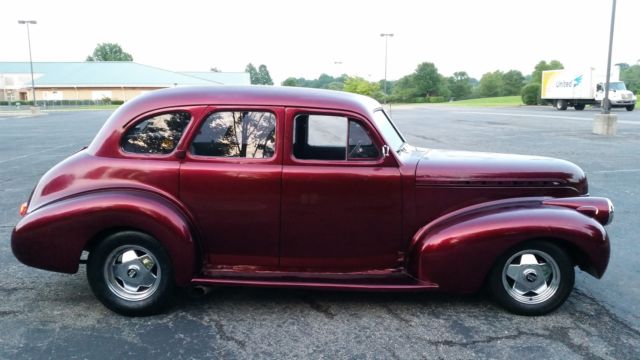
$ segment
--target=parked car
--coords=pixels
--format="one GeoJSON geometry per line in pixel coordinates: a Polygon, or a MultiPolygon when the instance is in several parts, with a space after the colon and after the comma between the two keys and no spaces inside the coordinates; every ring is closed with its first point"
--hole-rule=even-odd
{"type": "Polygon", "coordinates": [[[410,146],[379,103],[367,97],[341,92],[295,88],[223,86],[176,88],[151,92],[126,103],[111,115],[90,145],[53,167],[38,182],[12,234],[12,251],[23,264],[53,271],[75,274],[87,253],[86,268],[91,289],[105,306],[124,315],[145,315],[159,312],[169,304],[174,287],[229,285],[375,291],[439,291],[465,294],[486,287],[499,303],[512,312],[529,315],[546,314],[561,305],[573,290],[575,265],[599,279],[608,265],[610,246],[605,227],[613,218],[613,206],[607,198],[589,197],[587,180],[581,168],[567,161],[542,157],[429,149],[410,146]]]}

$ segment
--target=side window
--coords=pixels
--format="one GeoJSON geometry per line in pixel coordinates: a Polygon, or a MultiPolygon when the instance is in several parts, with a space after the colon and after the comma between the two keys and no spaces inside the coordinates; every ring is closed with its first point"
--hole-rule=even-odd
{"type": "Polygon", "coordinates": [[[151,117],[141,121],[127,131],[122,138],[121,143],[121,147],[125,152],[147,154],[169,154],[175,149],[186,127],[191,119],[190,113],[185,111],[179,111],[151,117]]]}
{"type": "Polygon", "coordinates": [[[190,152],[195,155],[205,156],[220,157],[265,158],[272,158],[275,153],[275,141],[276,119],[274,113],[258,111],[224,111],[213,113],[204,121],[190,147],[190,152]]]}
{"type": "Polygon", "coordinates": [[[299,159],[312,160],[349,160],[366,159],[370,160],[378,158],[378,151],[365,128],[357,121],[339,116],[312,115],[305,114],[296,116],[294,123],[293,156],[299,159]]]}
{"type": "Polygon", "coordinates": [[[375,159],[379,157],[378,149],[376,147],[373,143],[369,134],[358,122],[351,120],[349,122],[349,133],[348,156],[349,159],[375,159]]]}

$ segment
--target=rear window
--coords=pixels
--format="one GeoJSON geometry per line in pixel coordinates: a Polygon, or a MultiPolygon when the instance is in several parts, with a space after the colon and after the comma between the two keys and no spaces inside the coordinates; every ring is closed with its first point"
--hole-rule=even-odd
{"type": "Polygon", "coordinates": [[[174,150],[181,138],[186,127],[191,119],[191,113],[184,111],[176,111],[147,118],[139,122],[134,126],[128,129],[122,139],[121,144],[122,149],[126,152],[144,154],[169,154],[174,150]]]}
{"type": "Polygon", "coordinates": [[[207,117],[198,132],[190,148],[190,152],[195,155],[215,157],[235,157],[256,159],[273,157],[275,153],[276,129],[276,118],[274,113],[262,111],[223,111],[213,113],[207,117]]]}

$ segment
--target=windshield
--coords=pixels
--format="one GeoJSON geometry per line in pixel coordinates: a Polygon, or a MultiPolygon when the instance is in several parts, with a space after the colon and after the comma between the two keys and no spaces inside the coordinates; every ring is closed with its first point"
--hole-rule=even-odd
{"type": "Polygon", "coordinates": [[[399,132],[386,114],[383,110],[379,110],[374,112],[373,119],[377,128],[378,128],[387,144],[395,151],[399,151],[405,141],[401,134],[399,132]]]}
{"type": "Polygon", "coordinates": [[[622,82],[611,82],[610,85],[610,90],[617,90],[615,91],[623,90],[627,90],[625,84],[622,82]]]}

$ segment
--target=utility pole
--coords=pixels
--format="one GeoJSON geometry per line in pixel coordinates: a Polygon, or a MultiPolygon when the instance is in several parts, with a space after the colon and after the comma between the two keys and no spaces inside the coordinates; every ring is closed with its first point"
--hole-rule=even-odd
{"type": "Polygon", "coordinates": [[[605,83],[605,94],[601,105],[602,107],[602,113],[595,116],[593,127],[593,133],[603,135],[616,135],[617,125],[617,115],[610,113],[610,102],[609,97],[610,77],[613,37],[615,22],[616,0],[612,0],[612,7],[609,42],[607,67],[605,83]]]}
{"type": "Polygon", "coordinates": [[[387,96],[388,98],[387,89],[387,71],[388,51],[388,41],[389,37],[393,37],[395,35],[392,33],[381,33],[380,36],[385,38],[385,60],[384,81],[384,85],[385,105],[387,102],[387,96]]]}
{"type": "Polygon", "coordinates": [[[30,63],[31,81],[32,85],[32,89],[33,107],[37,107],[35,91],[35,87],[33,70],[32,51],[31,53],[30,35],[29,24],[33,24],[33,25],[37,24],[37,21],[33,20],[18,20],[19,25],[20,24],[25,24],[27,29],[28,41],[29,55],[30,63]]]}

